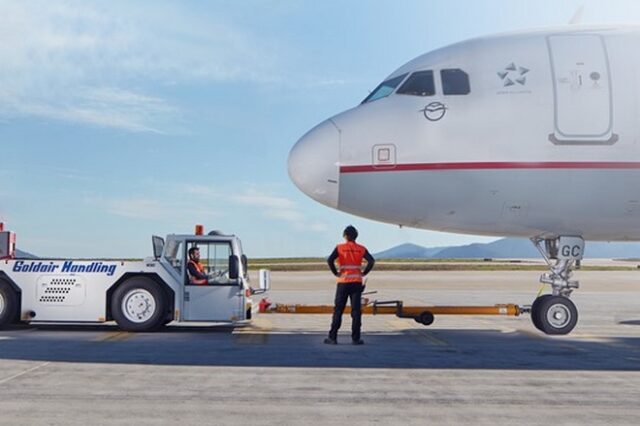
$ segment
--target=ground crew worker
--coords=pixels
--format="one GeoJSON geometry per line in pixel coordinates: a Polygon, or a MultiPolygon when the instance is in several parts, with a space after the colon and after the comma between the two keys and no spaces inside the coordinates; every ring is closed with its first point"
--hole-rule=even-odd
{"type": "Polygon", "coordinates": [[[191,247],[188,251],[189,260],[187,266],[189,277],[189,283],[197,285],[204,285],[208,284],[209,277],[205,272],[204,266],[200,262],[200,253],[198,247],[191,247]]]}
{"type": "Polygon", "coordinates": [[[337,278],[337,283],[331,328],[328,337],[323,342],[327,344],[337,344],[337,334],[342,322],[342,317],[348,298],[350,298],[352,323],[352,343],[358,345],[365,343],[360,337],[361,327],[361,296],[364,288],[363,279],[372,269],[375,263],[374,259],[365,247],[356,243],[358,232],[355,227],[348,225],[342,233],[346,243],[338,244],[328,259],[328,265],[332,272],[337,278]],[[361,269],[363,258],[367,263],[365,270],[361,269]],[[336,268],[335,262],[337,258],[339,265],[339,272],[336,268]]]}

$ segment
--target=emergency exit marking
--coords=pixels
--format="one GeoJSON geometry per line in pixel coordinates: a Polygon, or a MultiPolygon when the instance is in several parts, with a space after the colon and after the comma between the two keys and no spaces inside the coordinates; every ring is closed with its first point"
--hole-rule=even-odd
{"type": "Polygon", "coordinates": [[[389,148],[383,148],[378,150],[378,161],[381,162],[389,162],[390,160],[391,155],[390,150],[389,148]]]}

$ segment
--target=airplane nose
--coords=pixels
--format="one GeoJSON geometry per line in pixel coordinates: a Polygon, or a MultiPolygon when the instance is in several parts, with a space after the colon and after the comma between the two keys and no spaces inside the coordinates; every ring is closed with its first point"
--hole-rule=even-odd
{"type": "Polygon", "coordinates": [[[292,148],[288,160],[288,170],[290,178],[299,189],[307,195],[320,203],[334,208],[338,207],[339,181],[339,130],[333,121],[326,120],[305,134],[292,148]]]}

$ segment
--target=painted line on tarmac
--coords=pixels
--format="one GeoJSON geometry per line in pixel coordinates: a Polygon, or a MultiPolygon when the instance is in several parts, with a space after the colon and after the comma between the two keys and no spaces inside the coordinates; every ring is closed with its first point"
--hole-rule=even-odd
{"type": "Polygon", "coordinates": [[[386,323],[390,325],[393,329],[398,330],[400,330],[415,329],[415,328],[408,326],[411,324],[406,320],[405,320],[397,318],[393,318],[389,319],[386,319],[386,323]]]}
{"type": "Polygon", "coordinates": [[[3,384],[22,376],[46,366],[50,364],[50,362],[47,362],[43,363],[18,373],[6,378],[2,379],[0,379],[0,384],[3,384]]]}
{"type": "Polygon", "coordinates": [[[263,318],[257,318],[252,320],[252,321],[248,326],[234,329],[232,333],[234,334],[253,333],[263,331],[268,332],[273,329],[273,323],[269,319],[263,318]]]}
{"type": "Polygon", "coordinates": [[[616,348],[623,349],[636,353],[640,350],[640,346],[636,344],[632,344],[626,343],[617,339],[617,338],[602,337],[595,339],[589,339],[590,342],[602,343],[616,348]]]}
{"type": "Polygon", "coordinates": [[[517,328],[516,331],[517,333],[522,334],[528,337],[534,338],[540,340],[551,340],[544,335],[540,334],[540,332],[536,332],[531,330],[517,328]]]}
{"type": "Polygon", "coordinates": [[[265,345],[268,341],[268,335],[263,333],[259,333],[253,334],[241,333],[243,334],[234,334],[232,337],[233,342],[237,344],[244,345],[265,345]]]}
{"type": "Polygon", "coordinates": [[[580,342],[597,343],[623,349],[639,350],[640,346],[622,342],[615,337],[607,336],[601,336],[591,333],[572,333],[567,336],[549,336],[532,331],[520,329],[515,331],[524,334],[553,342],[560,342],[556,339],[566,338],[567,340],[559,344],[559,346],[574,349],[582,352],[586,351],[586,349],[574,347],[568,343],[572,342],[576,343],[580,342]]]}
{"type": "Polygon", "coordinates": [[[549,336],[532,331],[520,329],[516,331],[533,337],[556,343],[561,347],[571,349],[580,352],[588,352],[587,349],[576,347],[570,344],[572,341],[576,343],[581,342],[595,343],[610,346],[616,348],[630,350],[637,352],[640,348],[639,346],[626,343],[619,341],[616,337],[606,336],[601,336],[590,333],[571,333],[567,336],[563,336],[569,340],[560,342],[561,341],[555,339],[563,338],[560,336],[549,336]]]}
{"type": "Polygon", "coordinates": [[[245,345],[262,345],[267,343],[269,338],[269,333],[274,326],[270,320],[262,318],[255,318],[249,326],[239,329],[234,329],[232,336],[234,343],[245,345]]]}
{"type": "Polygon", "coordinates": [[[116,331],[112,332],[105,333],[107,334],[103,336],[99,336],[96,338],[92,339],[92,341],[97,342],[107,342],[122,341],[130,339],[134,337],[136,333],[131,333],[123,331],[116,331]]]}
{"type": "Polygon", "coordinates": [[[579,338],[589,342],[590,342],[615,345],[619,343],[617,343],[614,338],[605,336],[598,336],[593,334],[589,334],[571,333],[569,337],[575,338],[579,338]]]}
{"type": "Polygon", "coordinates": [[[571,350],[571,351],[583,353],[588,352],[588,350],[583,348],[578,347],[571,344],[571,341],[560,340],[567,336],[549,336],[545,334],[539,334],[543,332],[537,332],[530,330],[520,329],[516,329],[517,332],[526,336],[540,340],[544,340],[561,348],[571,350]]]}
{"type": "Polygon", "coordinates": [[[448,342],[436,336],[434,332],[429,331],[425,330],[419,330],[417,334],[420,338],[427,341],[430,345],[444,347],[451,347],[452,345],[448,342]]]}
{"type": "Polygon", "coordinates": [[[418,339],[427,343],[432,346],[447,347],[451,347],[450,343],[436,336],[434,332],[426,330],[420,328],[410,327],[407,320],[392,318],[394,319],[387,319],[386,322],[393,328],[397,330],[411,330],[412,332],[410,335],[418,337],[418,339]]]}

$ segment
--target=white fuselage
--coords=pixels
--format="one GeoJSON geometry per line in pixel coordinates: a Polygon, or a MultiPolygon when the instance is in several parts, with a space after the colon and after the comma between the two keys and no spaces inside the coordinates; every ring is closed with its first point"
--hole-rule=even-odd
{"type": "Polygon", "coordinates": [[[325,205],[374,220],[420,228],[473,234],[553,237],[559,235],[579,235],[592,240],[640,240],[640,153],[639,140],[640,96],[640,27],[572,27],[560,29],[516,33],[470,40],[420,56],[392,73],[385,81],[399,77],[399,83],[385,96],[363,103],[324,122],[303,136],[292,150],[289,159],[289,176],[303,192],[325,205]],[[399,94],[414,72],[432,71],[434,90],[420,93],[399,94]]]}

